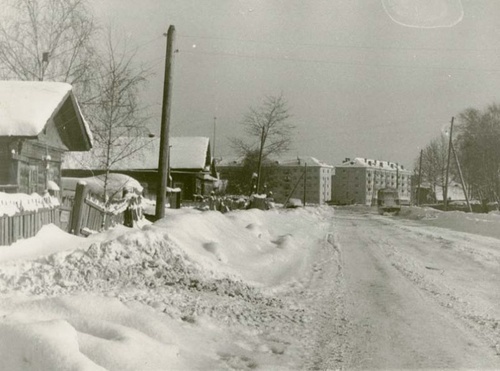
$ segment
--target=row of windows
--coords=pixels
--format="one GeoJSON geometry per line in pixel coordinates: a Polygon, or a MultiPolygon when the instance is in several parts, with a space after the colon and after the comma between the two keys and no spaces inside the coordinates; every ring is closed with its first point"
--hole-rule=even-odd
{"type": "MultiPolygon", "coordinates": [[[[385,174],[375,173],[375,177],[384,177],[384,175],[387,179],[389,177],[394,178],[397,176],[394,174],[385,174]]],[[[403,179],[408,177],[410,176],[402,175],[398,175],[398,178],[403,179]]],[[[372,173],[367,173],[368,178],[369,177],[372,177],[372,173]]]]}

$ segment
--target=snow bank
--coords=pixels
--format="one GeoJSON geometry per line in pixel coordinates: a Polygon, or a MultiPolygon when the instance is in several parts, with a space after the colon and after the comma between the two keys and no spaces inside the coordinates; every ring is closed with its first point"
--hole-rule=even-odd
{"type": "MultiPolygon", "coordinates": [[[[285,305],[274,293],[289,284],[301,284],[296,281],[306,267],[317,243],[311,236],[323,236],[327,231],[331,209],[302,208],[288,211],[261,211],[257,209],[227,213],[203,212],[192,209],[167,210],[165,219],[141,230],[120,228],[83,239],[58,232],[51,226],[46,227],[22,255],[20,251],[16,261],[4,254],[0,270],[0,369],[45,370],[153,370],[176,369],[249,369],[258,366],[254,359],[274,359],[275,369],[280,367],[279,359],[292,340],[269,337],[269,345],[264,346],[259,336],[263,323],[277,324],[281,321],[302,321],[303,313],[295,303],[287,316],[278,315],[285,305]],[[36,255],[36,240],[43,253],[36,255]],[[283,223],[284,212],[288,223],[283,223]]],[[[15,249],[24,250],[19,243],[15,249]]]]}
{"type": "Polygon", "coordinates": [[[476,234],[500,239],[500,215],[496,212],[491,212],[487,214],[477,213],[469,213],[458,211],[451,211],[445,212],[431,208],[417,207],[403,207],[399,215],[401,217],[409,219],[418,220],[428,225],[463,232],[476,234]]]}
{"type": "Polygon", "coordinates": [[[179,348],[172,342],[176,340],[175,328],[166,325],[156,317],[129,308],[116,299],[94,296],[83,295],[79,296],[63,296],[59,298],[31,299],[20,297],[12,297],[7,303],[0,304],[3,320],[0,324],[0,370],[138,370],[187,369],[179,358],[179,348]]]}
{"type": "Polygon", "coordinates": [[[84,238],[72,235],[65,232],[53,224],[49,224],[42,227],[35,237],[21,240],[9,246],[0,246],[0,263],[13,260],[24,259],[33,259],[44,255],[48,255],[60,251],[71,249],[83,248],[89,244],[90,242],[84,238]]]}

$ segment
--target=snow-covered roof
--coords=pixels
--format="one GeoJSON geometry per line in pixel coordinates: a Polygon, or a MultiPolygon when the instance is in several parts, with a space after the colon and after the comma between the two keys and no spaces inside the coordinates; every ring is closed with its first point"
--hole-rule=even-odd
{"type": "Polygon", "coordinates": [[[216,163],[218,167],[231,167],[233,166],[238,167],[243,165],[243,158],[241,157],[226,157],[228,158],[224,158],[218,159],[216,163]]]}
{"type": "MultiPolygon", "coordinates": [[[[316,166],[333,168],[334,166],[325,163],[311,156],[295,156],[297,157],[283,158],[282,159],[272,158],[266,159],[265,162],[270,163],[281,166],[304,166],[305,162],[309,166],[316,166]]],[[[243,165],[243,158],[239,157],[240,158],[231,158],[221,159],[221,161],[217,162],[217,167],[229,167],[233,166],[237,167],[243,165]]]]}
{"type": "Polygon", "coordinates": [[[407,169],[405,169],[403,165],[398,164],[394,162],[377,160],[365,158],[355,158],[351,159],[347,157],[341,164],[336,166],[341,168],[344,167],[368,167],[387,170],[394,170],[398,169],[404,171],[410,171],[407,169]]]}
{"type": "MultiPolygon", "coordinates": [[[[203,170],[210,163],[209,138],[205,137],[172,137],[169,139],[170,149],[170,168],[175,169],[196,169],[203,170]]],[[[111,167],[114,170],[149,170],[158,168],[158,163],[160,147],[160,138],[138,137],[133,139],[133,146],[138,149],[135,153],[119,161],[111,167]]],[[[101,154],[106,149],[100,148],[95,148],[89,152],[72,152],[66,154],[62,166],[63,169],[70,169],[74,170],[81,169],[102,170],[101,161],[103,157],[101,154]]],[[[118,144],[110,149],[118,153],[124,148],[118,144]]],[[[123,138],[123,141],[129,143],[131,138],[123,138]]]]}
{"type": "Polygon", "coordinates": [[[75,98],[72,94],[72,86],[66,83],[42,81],[0,81],[0,136],[36,137],[43,131],[50,119],[54,117],[70,96],[74,112],[73,120],[68,120],[66,116],[64,121],[71,125],[78,124],[78,130],[72,127],[67,129],[74,135],[78,133],[82,133],[85,145],[78,150],[91,148],[92,137],[90,130],[81,113],[80,108],[75,98]]]}
{"type": "Polygon", "coordinates": [[[333,168],[333,166],[322,162],[314,157],[310,156],[298,156],[296,157],[277,160],[276,163],[281,166],[304,166],[305,163],[308,166],[324,167],[333,168]]]}

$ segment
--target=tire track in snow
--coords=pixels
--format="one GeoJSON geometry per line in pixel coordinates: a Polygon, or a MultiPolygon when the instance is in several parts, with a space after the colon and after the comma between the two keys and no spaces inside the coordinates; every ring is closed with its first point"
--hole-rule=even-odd
{"type": "Polygon", "coordinates": [[[439,228],[423,229],[427,227],[402,225],[402,220],[373,217],[381,224],[397,226],[397,231],[391,238],[377,239],[371,238],[371,242],[381,250],[394,268],[404,277],[414,284],[414,289],[420,294],[432,299],[448,312],[464,326],[470,330],[490,347],[496,355],[500,355],[500,318],[488,314],[491,309],[499,304],[492,304],[485,309],[480,307],[479,311],[475,308],[475,300],[472,293],[463,292],[462,288],[455,286],[453,280],[447,284],[448,272],[444,270],[422,262],[417,258],[408,254],[409,249],[425,254],[431,246],[437,251],[447,251],[448,256],[455,253],[469,265],[478,265],[478,269],[482,268],[474,260],[474,256],[494,263],[498,267],[498,255],[488,249],[483,249],[471,246],[481,244],[481,241],[474,241],[477,236],[454,232],[453,236],[448,233],[440,233],[439,228]],[[395,242],[400,242],[403,237],[407,248],[404,252],[395,242]],[[422,247],[422,237],[428,242],[422,247]]]}

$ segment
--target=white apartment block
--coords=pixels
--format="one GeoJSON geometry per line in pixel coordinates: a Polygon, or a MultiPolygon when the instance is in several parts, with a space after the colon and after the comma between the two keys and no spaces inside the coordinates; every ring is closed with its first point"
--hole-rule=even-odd
{"type": "Polygon", "coordinates": [[[342,164],[335,167],[335,172],[332,183],[332,203],[337,204],[352,204],[377,205],[377,190],[384,188],[397,188],[399,195],[401,204],[409,204],[411,197],[411,178],[412,172],[404,168],[403,166],[393,162],[375,160],[364,158],[356,158],[352,159],[346,158],[342,164]]]}
{"type": "Polygon", "coordinates": [[[304,156],[291,159],[277,160],[273,168],[272,181],[273,186],[269,190],[273,192],[273,196],[276,202],[283,203],[289,198],[297,198],[303,201],[305,192],[305,200],[306,204],[323,204],[331,200],[331,192],[332,188],[331,184],[334,167],[330,165],[323,163],[315,158],[308,156],[304,156]]]}

